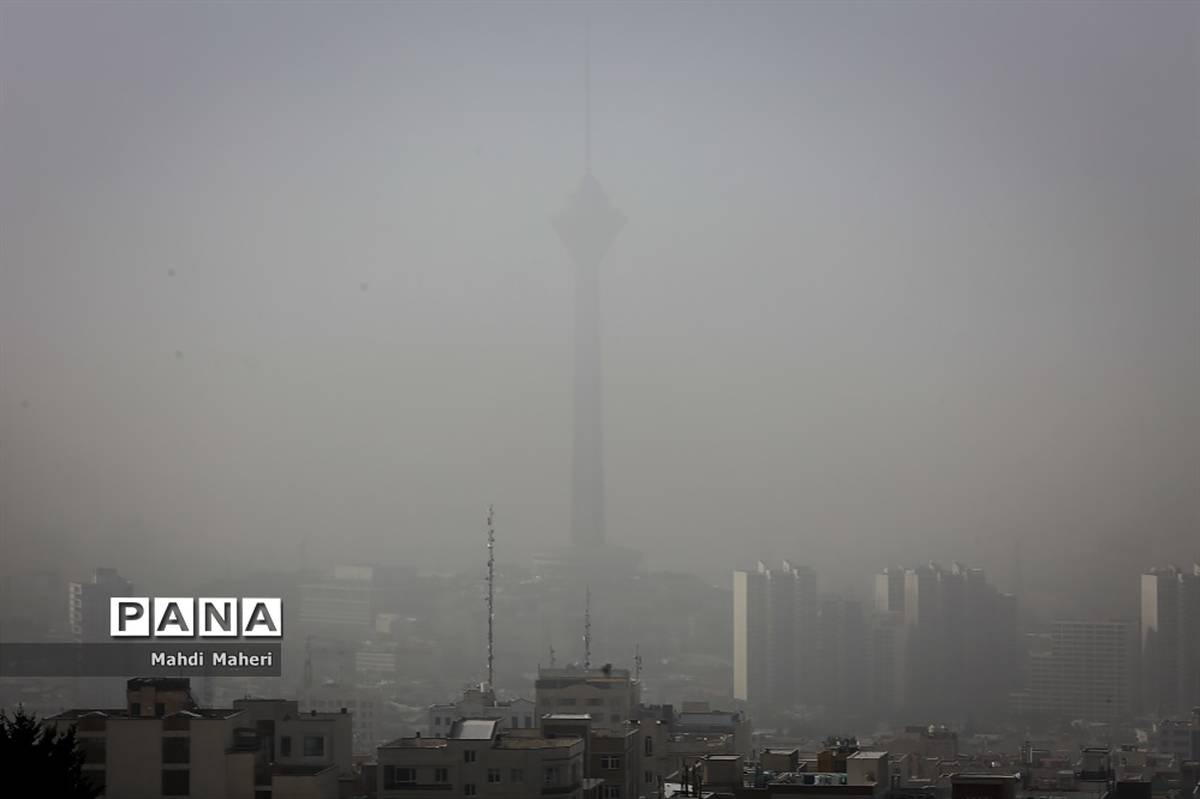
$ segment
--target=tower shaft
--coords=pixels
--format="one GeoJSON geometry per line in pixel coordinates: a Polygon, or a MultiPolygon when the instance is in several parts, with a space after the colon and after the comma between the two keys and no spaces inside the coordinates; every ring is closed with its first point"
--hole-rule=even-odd
{"type": "Polygon", "coordinates": [[[494,515],[493,508],[489,506],[487,518],[487,546],[488,550],[487,597],[488,626],[487,633],[487,681],[489,689],[494,688],[494,597],[495,579],[494,568],[495,564],[494,555],[495,542],[494,527],[494,515]]]}

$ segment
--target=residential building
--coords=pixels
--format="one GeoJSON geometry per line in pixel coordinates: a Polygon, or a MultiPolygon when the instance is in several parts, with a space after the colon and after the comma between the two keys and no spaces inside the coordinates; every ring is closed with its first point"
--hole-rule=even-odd
{"type": "Polygon", "coordinates": [[[255,731],[266,748],[269,760],[273,765],[299,768],[332,765],[338,778],[350,779],[353,775],[352,765],[354,752],[352,742],[353,716],[346,707],[333,712],[301,711],[297,700],[246,698],[233,701],[234,708],[244,714],[241,723],[255,731]]]}
{"type": "Polygon", "coordinates": [[[96,568],[90,582],[68,583],[68,618],[69,628],[74,640],[87,643],[106,642],[110,640],[110,600],[115,597],[133,596],[134,587],[130,581],[122,577],[115,568],[96,568]]]}
{"type": "Polygon", "coordinates": [[[494,691],[482,683],[467,689],[457,702],[438,704],[430,706],[428,728],[430,736],[437,737],[446,735],[455,721],[462,718],[481,718],[499,720],[501,732],[517,729],[537,729],[537,719],[534,702],[528,699],[497,700],[494,691]]]}
{"type": "Polygon", "coordinates": [[[623,729],[626,722],[636,718],[641,701],[641,688],[628,669],[615,668],[607,664],[600,669],[587,669],[576,667],[549,669],[539,668],[535,682],[535,713],[538,718],[551,713],[582,713],[590,715],[596,728],[623,729]]]}
{"type": "Polygon", "coordinates": [[[870,714],[876,719],[892,719],[905,702],[907,647],[908,636],[902,611],[875,611],[869,622],[866,664],[870,714]]]}
{"type": "Polygon", "coordinates": [[[898,613],[903,613],[905,608],[906,574],[904,569],[896,567],[887,567],[875,576],[874,607],[875,611],[885,614],[898,613]]]}
{"type": "Polygon", "coordinates": [[[586,776],[599,780],[598,786],[600,799],[637,799],[641,791],[642,776],[641,761],[638,747],[639,731],[638,726],[630,725],[623,730],[595,729],[591,732],[588,758],[585,770],[586,776]]]}
{"type": "Polygon", "coordinates": [[[1180,763],[1187,761],[1200,761],[1200,706],[1193,713],[1192,718],[1185,720],[1162,720],[1155,727],[1151,740],[1156,751],[1170,754],[1176,757],[1180,763]]]}
{"type": "Polygon", "coordinates": [[[369,566],[349,566],[339,565],[321,581],[299,585],[299,611],[297,621],[306,633],[333,640],[357,640],[365,638],[374,630],[375,611],[374,592],[374,569],[369,566]]]}
{"type": "Polygon", "coordinates": [[[867,637],[861,602],[835,597],[822,598],[819,606],[818,627],[815,650],[818,654],[818,667],[816,677],[825,717],[843,721],[861,718],[867,704],[863,689],[866,679],[866,651],[867,637]]]}
{"type": "MultiPolygon", "coordinates": [[[[83,643],[101,643],[110,641],[110,606],[112,597],[133,596],[134,586],[130,581],[122,577],[115,568],[95,568],[90,582],[68,582],[67,613],[68,625],[67,634],[71,641],[83,643]]],[[[82,706],[97,707],[120,704],[124,683],[120,678],[98,677],[80,677],[73,680],[73,703],[82,706]]]]}
{"type": "Polygon", "coordinates": [[[963,773],[952,776],[951,799],[1015,799],[1020,783],[1020,774],[979,774],[963,773]]]}
{"type": "MultiPolygon", "coordinates": [[[[189,680],[177,678],[134,678],[127,682],[125,707],[113,709],[73,709],[51,716],[46,720],[60,730],[73,726],[85,758],[84,775],[108,797],[139,799],[180,796],[219,799],[259,799],[262,795],[311,797],[315,799],[337,799],[341,780],[351,778],[348,746],[344,758],[333,744],[335,728],[341,728],[348,743],[350,719],[338,722],[306,718],[278,729],[296,736],[295,757],[284,756],[279,743],[248,707],[202,708],[192,698],[189,680]]],[[[275,700],[294,709],[296,704],[275,700]]]]}
{"type": "Polygon", "coordinates": [[[301,713],[336,714],[346,710],[352,718],[351,739],[351,749],[356,754],[369,754],[374,752],[377,746],[385,742],[381,734],[386,698],[385,692],[377,685],[326,682],[309,687],[300,706],[301,713]]]}
{"type": "Polygon", "coordinates": [[[1019,672],[1017,653],[1017,605],[1013,595],[1000,593],[988,583],[983,571],[955,563],[949,570],[933,563],[906,571],[903,614],[906,628],[904,701],[909,716],[961,718],[969,714],[979,718],[994,718],[1004,710],[1005,700],[1019,672]]]}
{"type": "Polygon", "coordinates": [[[769,569],[760,561],[754,571],[735,571],[733,581],[733,662],[734,698],[745,702],[755,714],[763,717],[776,712],[786,711],[817,696],[815,680],[817,661],[817,578],[814,570],[783,561],[779,569],[769,569]]]}
{"type": "Polygon", "coordinates": [[[765,565],[761,561],[755,571],[735,571],[733,575],[733,698],[746,703],[754,712],[769,710],[770,704],[767,683],[768,620],[767,605],[768,578],[765,565]]]}
{"type": "Polygon", "coordinates": [[[673,705],[643,706],[637,724],[640,741],[639,747],[643,787],[664,784],[687,764],[694,763],[710,755],[727,755],[740,754],[748,758],[753,750],[751,723],[743,711],[714,710],[705,702],[685,702],[678,712],[673,705]]]}
{"type": "Polygon", "coordinates": [[[754,769],[745,768],[742,756],[712,756],[703,761],[703,780],[700,786],[702,792],[712,791],[714,795],[741,797],[771,797],[802,796],[808,799],[883,799],[891,790],[889,753],[880,751],[849,753],[843,761],[844,767],[837,771],[809,770],[807,764],[799,759],[795,750],[768,750],[754,769]]]}
{"type": "Polygon", "coordinates": [[[582,799],[584,792],[584,740],[577,737],[546,737],[536,734],[503,732],[497,719],[465,719],[454,723],[446,736],[400,738],[377,749],[377,794],[378,798],[435,799],[449,795],[469,797],[479,796],[497,799],[525,799],[532,796],[549,796],[582,799]]]}
{"type": "Polygon", "coordinates": [[[1141,618],[1142,710],[1164,717],[1190,712],[1192,707],[1200,705],[1200,563],[1196,563],[1189,572],[1175,566],[1151,569],[1141,576],[1141,618]]]}
{"type": "Polygon", "coordinates": [[[1029,652],[1027,691],[1016,695],[1021,704],[1013,710],[1048,719],[1084,719],[1111,724],[1128,718],[1132,712],[1135,693],[1134,667],[1137,645],[1135,624],[1118,621],[1097,622],[1093,621],[1059,620],[1053,622],[1049,636],[1049,650],[1029,652]]]}

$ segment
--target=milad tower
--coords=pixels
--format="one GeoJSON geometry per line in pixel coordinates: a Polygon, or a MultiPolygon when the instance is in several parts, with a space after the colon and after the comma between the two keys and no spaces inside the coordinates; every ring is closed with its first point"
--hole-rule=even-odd
{"type": "Polygon", "coordinates": [[[599,272],[600,265],[627,220],[612,203],[592,173],[591,140],[591,76],[589,43],[585,48],[584,101],[584,176],[563,209],[551,220],[572,262],[574,282],[573,411],[573,447],[572,451],[570,549],[548,559],[562,563],[564,559],[579,565],[586,561],[589,565],[588,571],[608,571],[619,561],[631,568],[638,554],[622,547],[614,547],[606,543],[603,426],[603,381],[599,272]]]}

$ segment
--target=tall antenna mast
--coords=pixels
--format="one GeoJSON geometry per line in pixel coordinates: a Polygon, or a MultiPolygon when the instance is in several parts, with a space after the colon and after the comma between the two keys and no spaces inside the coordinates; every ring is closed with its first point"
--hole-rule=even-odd
{"type": "Polygon", "coordinates": [[[556,655],[555,650],[552,643],[549,647],[549,666],[552,670],[556,664],[556,655]]]}
{"type": "Polygon", "coordinates": [[[590,15],[585,22],[585,154],[586,174],[590,176],[592,172],[591,145],[591,85],[590,76],[591,72],[590,65],[590,15]]]}
{"type": "Polygon", "coordinates": [[[585,649],[584,658],[584,666],[585,670],[590,669],[591,657],[591,631],[590,608],[590,586],[586,589],[585,602],[584,631],[584,645],[585,649]]]}
{"type": "Polygon", "coordinates": [[[640,654],[640,644],[635,644],[635,656],[634,660],[635,666],[635,679],[640,681],[642,669],[642,657],[640,654]]]}
{"type": "Polygon", "coordinates": [[[311,691],[313,679],[312,650],[313,635],[309,635],[306,639],[305,644],[305,657],[303,669],[303,680],[304,700],[306,705],[309,705],[311,701],[311,691]]]}
{"type": "Polygon", "coordinates": [[[489,505],[487,517],[487,547],[488,551],[487,598],[488,619],[487,660],[487,681],[489,690],[494,688],[494,591],[495,586],[494,573],[495,562],[494,557],[495,538],[494,529],[494,514],[493,507],[489,505]]]}

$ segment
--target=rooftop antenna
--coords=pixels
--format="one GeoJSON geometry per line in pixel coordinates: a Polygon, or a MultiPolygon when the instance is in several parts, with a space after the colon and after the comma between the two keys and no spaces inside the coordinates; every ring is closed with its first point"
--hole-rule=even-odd
{"type": "Polygon", "coordinates": [[[635,655],[634,659],[635,667],[635,680],[640,681],[643,661],[640,653],[640,644],[635,644],[635,655]]]}
{"type": "Polygon", "coordinates": [[[554,668],[556,663],[555,650],[552,643],[549,647],[549,666],[552,670],[554,668]]]}
{"type": "Polygon", "coordinates": [[[592,172],[591,145],[591,112],[590,49],[590,16],[585,19],[585,154],[586,175],[591,176],[592,172]]]}
{"type": "Polygon", "coordinates": [[[488,621],[487,658],[487,681],[489,690],[494,687],[494,593],[495,581],[494,569],[495,565],[494,552],[495,543],[493,506],[489,505],[487,517],[487,547],[488,551],[487,598],[488,621]]]}
{"type": "Polygon", "coordinates": [[[586,589],[585,602],[584,631],[584,667],[585,671],[590,669],[591,657],[591,631],[590,608],[590,586],[586,589]]]}
{"type": "Polygon", "coordinates": [[[305,705],[309,705],[311,697],[311,690],[313,678],[312,653],[312,646],[313,636],[309,635],[306,639],[305,644],[305,657],[303,669],[303,684],[305,705]]]}

